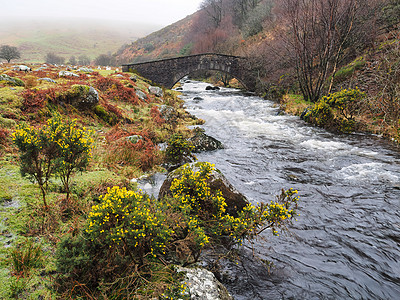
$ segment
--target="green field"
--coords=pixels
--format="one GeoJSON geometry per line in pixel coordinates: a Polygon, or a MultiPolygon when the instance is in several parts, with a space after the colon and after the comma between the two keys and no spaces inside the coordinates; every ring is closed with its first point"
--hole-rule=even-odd
{"type": "Polygon", "coordinates": [[[128,22],[94,21],[93,20],[87,21],[68,20],[58,21],[10,21],[0,20],[0,45],[8,45],[17,46],[21,53],[20,62],[44,62],[47,53],[52,52],[60,56],[64,57],[66,61],[72,56],[79,57],[77,56],[85,55],[92,59],[96,58],[99,54],[112,54],[122,46],[148,34],[158,28],[148,25],[142,25],[128,22]]]}

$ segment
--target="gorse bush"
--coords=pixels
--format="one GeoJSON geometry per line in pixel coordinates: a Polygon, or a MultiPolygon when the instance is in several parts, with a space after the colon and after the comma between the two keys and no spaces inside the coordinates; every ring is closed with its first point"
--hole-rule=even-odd
{"type": "Polygon", "coordinates": [[[18,147],[20,154],[20,167],[21,175],[27,177],[38,184],[42,194],[44,204],[47,208],[46,195],[46,191],[49,180],[52,175],[58,175],[61,179],[68,197],[69,195],[69,186],[72,173],[77,170],[83,171],[87,166],[91,157],[91,152],[93,145],[93,141],[90,136],[91,132],[85,129],[79,129],[76,124],[76,120],[70,121],[63,121],[58,114],[47,121],[47,125],[40,128],[24,125],[19,126],[12,136],[14,144],[18,147]]]}
{"type": "Polygon", "coordinates": [[[92,211],[89,213],[86,232],[91,240],[97,239],[96,241],[108,246],[116,251],[120,252],[122,256],[128,256],[138,264],[143,265],[144,261],[144,256],[150,254],[154,256],[165,252],[166,245],[173,236],[174,232],[170,226],[166,216],[158,205],[147,196],[115,186],[111,189],[108,189],[108,193],[101,199],[101,203],[92,207],[92,211]]]}
{"type": "Polygon", "coordinates": [[[124,293],[115,299],[126,297],[129,289],[130,297],[147,294],[156,283],[162,282],[161,288],[152,292],[151,297],[167,296],[169,290],[177,290],[175,281],[160,279],[159,266],[160,261],[166,264],[186,264],[195,262],[203,249],[210,245],[220,244],[229,245],[239,244],[246,238],[251,239],[266,229],[271,227],[273,235],[278,235],[278,230],[284,228],[297,215],[296,211],[298,199],[294,190],[283,191],[277,200],[268,204],[254,205],[248,204],[234,217],[226,212],[226,202],[220,190],[211,189],[208,180],[215,167],[209,163],[197,163],[195,169],[188,165],[183,166],[181,177],[172,181],[170,189],[173,195],[158,200],[152,199],[140,193],[116,186],[108,189],[107,193],[100,199],[100,203],[93,206],[88,216],[84,230],[76,236],[66,238],[58,245],[57,256],[58,281],[63,288],[70,288],[77,295],[85,295],[85,291],[75,287],[86,287],[92,291],[101,290],[111,298],[116,288],[124,293]]]}
{"type": "Polygon", "coordinates": [[[340,131],[341,132],[349,132],[354,131],[356,123],[355,121],[355,117],[362,104],[362,101],[366,94],[362,92],[357,88],[355,89],[344,89],[338,92],[330,94],[321,98],[305,116],[304,119],[319,126],[340,131]]]}
{"type": "Polygon", "coordinates": [[[189,162],[196,159],[192,152],[195,149],[191,142],[186,139],[180,134],[173,134],[170,138],[167,143],[166,154],[166,158],[167,162],[174,164],[179,164],[189,162]]]}
{"type": "Polygon", "coordinates": [[[244,238],[254,238],[258,233],[268,228],[272,228],[274,234],[278,234],[277,229],[283,227],[293,219],[297,215],[296,211],[298,198],[294,196],[298,192],[291,189],[287,191],[283,191],[278,200],[269,204],[263,204],[255,206],[249,203],[242,210],[238,211],[237,216],[232,216],[226,212],[227,203],[220,190],[211,190],[208,180],[215,169],[214,165],[206,162],[196,164],[197,171],[190,165],[183,166],[182,175],[179,179],[174,179],[170,188],[174,199],[178,201],[178,206],[185,216],[187,216],[192,229],[196,229],[197,236],[196,238],[198,249],[202,248],[211,241],[218,242],[221,236],[230,238],[229,244],[240,244],[244,238]]]}
{"type": "Polygon", "coordinates": [[[174,230],[179,223],[179,219],[163,201],[156,201],[140,193],[116,186],[108,189],[107,193],[100,199],[100,203],[93,206],[88,216],[84,231],[76,237],[69,236],[58,245],[57,254],[57,268],[60,273],[58,279],[60,286],[60,291],[73,290],[76,295],[84,295],[86,291],[71,288],[75,286],[84,286],[93,291],[103,289],[111,297],[117,288],[120,294],[114,299],[125,299],[130,297],[125,293],[133,295],[151,293],[160,296],[163,291],[175,285],[175,281],[168,279],[169,283],[164,281],[163,277],[167,275],[172,277],[173,271],[159,265],[160,259],[166,252],[172,241],[177,239],[174,230]],[[161,282],[162,289],[158,286],[159,290],[151,291],[154,283],[156,285],[161,282]]]}

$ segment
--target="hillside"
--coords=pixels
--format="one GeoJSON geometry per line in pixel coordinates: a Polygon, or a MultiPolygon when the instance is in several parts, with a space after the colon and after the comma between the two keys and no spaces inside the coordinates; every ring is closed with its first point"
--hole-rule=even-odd
{"type": "Polygon", "coordinates": [[[185,52],[185,39],[188,34],[188,30],[190,30],[194,19],[197,13],[189,16],[158,31],[154,32],[149,35],[122,47],[117,52],[117,59],[120,64],[128,63],[139,62],[163,58],[175,57],[184,54],[189,54],[185,52]]]}
{"type": "Polygon", "coordinates": [[[66,62],[72,56],[78,57],[83,55],[93,59],[102,54],[107,54],[116,52],[121,45],[131,42],[152,32],[156,27],[149,25],[138,24],[126,22],[116,22],[112,23],[108,22],[73,20],[65,20],[57,21],[53,20],[43,21],[20,21],[0,20],[0,38],[1,44],[5,44],[17,46],[21,53],[21,62],[29,63],[34,62],[44,62],[46,54],[51,52],[65,58],[66,62]]]}

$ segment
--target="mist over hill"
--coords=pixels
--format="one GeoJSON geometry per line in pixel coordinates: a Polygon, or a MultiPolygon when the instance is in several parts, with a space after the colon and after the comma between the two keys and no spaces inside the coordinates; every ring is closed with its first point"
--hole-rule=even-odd
{"type": "Polygon", "coordinates": [[[20,62],[44,62],[46,54],[51,52],[55,54],[64,57],[66,61],[72,56],[79,56],[84,55],[92,59],[96,58],[99,54],[110,54],[116,52],[122,45],[131,43],[141,37],[145,36],[158,29],[159,25],[142,24],[126,21],[111,21],[97,20],[67,19],[28,20],[2,19],[0,22],[0,45],[10,45],[18,47],[21,53],[20,62]]]}

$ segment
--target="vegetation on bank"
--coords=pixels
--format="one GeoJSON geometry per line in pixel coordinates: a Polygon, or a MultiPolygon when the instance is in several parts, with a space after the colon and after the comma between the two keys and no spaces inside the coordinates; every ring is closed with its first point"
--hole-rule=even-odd
{"type": "Polygon", "coordinates": [[[164,169],[160,165],[165,162],[175,164],[194,159],[191,146],[185,139],[191,134],[187,126],[203,123],[183,110],[183,102],[174,91],[164,90],[161,98],[149,92],[149,82],[137,75],[83,68],[69,71],[76,75],[65,76],[61,69],[50,66],[30,66],[34,72],[14,71],[11,65],[3,65],[0,70],[0,205],[0,240],[5,246],[0,251],[0,297],[7,299],[56,298],[119,299],[133,298],[189,299],[190,295],[173,265],[196,263],[203,248],[222,243],[226,246],[239,245],[243,239],[255,237],[268,227],[275,235],[295,218],[297,203],[296,190],[286,190],[271,203],[254,206],[250,204],[233,216],[226,212],[226,202],[220,191],[212,190],[205,180],[215,167],[208,163],[197,163],[198,171],[186,166],[182,177],[174,181],[171,187],[171,196],[156,200],[138,191],[134,178],[164,169]],[[161,151],[159,147],[161,143],[167,144],[167,151],[161,151]]]}

